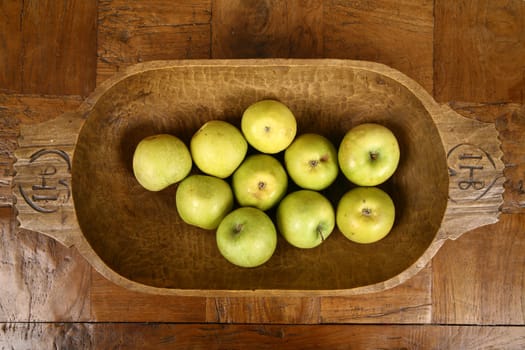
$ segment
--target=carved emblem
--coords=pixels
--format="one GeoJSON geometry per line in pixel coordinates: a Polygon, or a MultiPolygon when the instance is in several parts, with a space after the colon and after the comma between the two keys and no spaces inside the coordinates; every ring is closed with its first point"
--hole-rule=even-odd
{"type": "Polygon", "coordinates": [[[35,210],[42,213],[52,213],[57,211],[62,204],[67,202],[71,195],[70,183],[68,182],[69,176],[65,176],[71,172],[71,163],[69,155],[65,152],[61,150],[47,149],[41,149],[30,156],[29,165],[35,167],[37,171],[35,174],[35,182],[30,186],[19,184],[19,190],[26,203],[35,210]],[[45,161],[42,161],[42,157],[46,157],[45,161]]]}
{"type": "Polygon", "coordinates": [[[457,201],[464,198],[468,198],[473,201],[481,199],[493,186],[497,179],[496,172],[496,165],[490,154],[480,147],[469,143],[461,143],[450,149],[447,155],[449,174],[451,178],[451,191],[450,195],[452,200],[457,201]],[[469,191],[469,195],[464,194],[469,191]]]}

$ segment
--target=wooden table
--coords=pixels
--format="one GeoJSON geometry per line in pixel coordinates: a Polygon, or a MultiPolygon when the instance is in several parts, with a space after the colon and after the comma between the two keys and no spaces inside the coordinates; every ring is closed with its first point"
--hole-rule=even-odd
{"type": "Polygon", "coordinates": [[[248,345],[277,348],[386,348],[390,349],[467,348],[525,348],[525,119],[525,2],[521,0],[350,1],[334,0],[249,1],[203,0],[103,0],[37,1],[9,0],[0,2],[0,198],[0,347],[20,349],[143,348],[240,348],[248,345]],[[385,63],[412,77],[430,92],[437,101],[447,103],[467,117],[495,123],[500,135],[506,170],[504,202],[499,222],[464,234],[459,240],[447,242],[427,267],[403,285],[381,293],[348,297],[162,297],[130,292],[105,281],[73,248],[66,248],[43,235],[18,229],[13,208],[13,156],[20,125],[45,121],[76,108],[98,84],[127,65],[148,60],[188,58],[244,58],[248,57],[320,57],[362,59],[385,63]]]}

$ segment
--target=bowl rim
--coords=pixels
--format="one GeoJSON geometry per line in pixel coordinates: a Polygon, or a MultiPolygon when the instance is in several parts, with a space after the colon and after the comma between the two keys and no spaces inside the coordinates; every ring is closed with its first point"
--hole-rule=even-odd
{"type": "MultiPolygon", "coordinates": [[[[77,110],[85,121],[101,97],[110,89],[117,84],[134,75],[146,72],[173,68],[210,67],[230,67],[234,66],[255,68],[262,67],[323,67],[346,68],[364,70],[382,75],[393,80],[407,89],[422,105],[434,122],[443,148],[443,140],[436,123],[435,116],[442,113],[441,107],[427,91],[418,83],[403,73],[384,64],[370,61],[339,59],[296,59],[281,58],[277,59],[190,59],[151,61],[135,64],[127,67],[101,83],[83,102],[77,110]]],[[[132,291],[143,292],[159,295],[200,296],[212,296],[216,297],[227,296],[341,296],[356,295],[382,291],[397,286],[412,277],[425,267],[447,239],[440,225],[434,237],[421,256],[400,273],[384,281],[348,289],[244,289],[237,290],[221,289],[189,289],[158,287],[145,284],[126,278],[108,266],[95,251],[78,225],[78,232],[75,237],[73,244],[98,272],[111,281],[132,291]]],[[[448,200],[438,222],[443,222],[448,205],[448,200]]],[[[72,164],[74,164],[76,146],[75,142],[72,164]]],[[[77,136],[81,134],[85,123],[83,123],[77,136]]],[[[72,194],[74,203],[74,193],[73,189],[72,194]]],[[[449,180],[447,176],[447,189],[449,180]]]]}

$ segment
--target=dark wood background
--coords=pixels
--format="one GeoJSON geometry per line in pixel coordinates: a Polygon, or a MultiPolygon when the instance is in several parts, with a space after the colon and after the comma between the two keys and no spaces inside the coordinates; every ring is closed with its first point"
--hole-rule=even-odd
{"type": "Polygon", "coordinates": [[[525,187],[525,0],[292,0],[288,1],[222,0],[38,0],[2,0],[0,8],[0,348],[31,349],[83,349],[240,348],[257,346],[284,349],[299,348],[466,349],[494,348],[525,349],[525,187]],[[428,266],[403,285],[382,293],[349,297],[269,297],[265,298],[159,297],[129,292],[111,284],[91,269],[73,248],[69,249],[42,235],[18,229],[12,204],[13,153],[20,125],[40,122],[77,108],[98,84],[127,65],[148,60],[190,58],[245,58],[250,57],[350,58],[376,61],[390,65],[415,79],[441,103],[448,103],[464,116],[494,123],[500,133],[507,178],[500,222],[464,234],[459,240],[447,242],[428,266]]]}

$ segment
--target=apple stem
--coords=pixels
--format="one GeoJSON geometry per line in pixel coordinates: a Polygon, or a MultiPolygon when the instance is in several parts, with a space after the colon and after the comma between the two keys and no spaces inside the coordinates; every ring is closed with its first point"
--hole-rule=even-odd
{"type": "Polygon", "coordinates": [[[242,230],[244,226],[245,225],[238,223],[240,224],[235,225],[234,229],[234,233],[237,234],[239,234],[242,230]]]}
{"type": "Polygon", "coordinates": [[[371,160],[376,160],[378,157],[378,153],[374,151],[372,151],[369,153],[370,155],[371,160]]]}
{"type": "Polygon", "coordinates": [[[311,160],[310,159],[309,164],[312,168],[316,167],[319,163],[319,161],[315,160],[311,160]]]}
{"type": "Polygon", "coordinates": [[[370,216],[372,212],[371,209],[367,208],[363,208],[362,210],[362,214],[365,216],[370,216]]]}
{"type": "Polygon", "coordinates": [[[260,190],[264,190],[266,186],[266,183],[262,181],[261,180],[258,184],[258,189],[260,190]]]}
{"type": "Polygon", "coordinates": [[[317,229],[317,233],[321,236],[321,240],[324,241],[325,239],[323,235],[322,230],[320,226],[318,226],[317,229]]]}

